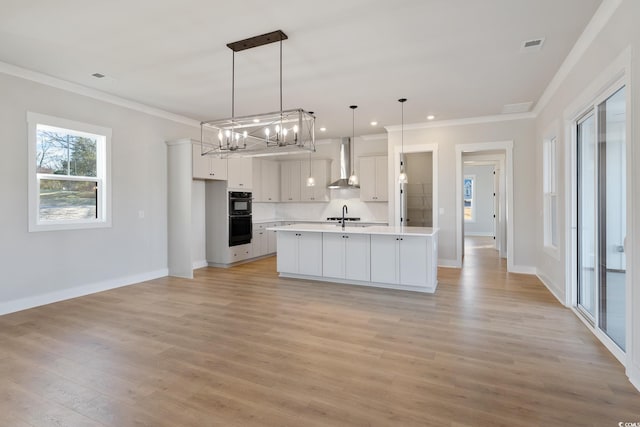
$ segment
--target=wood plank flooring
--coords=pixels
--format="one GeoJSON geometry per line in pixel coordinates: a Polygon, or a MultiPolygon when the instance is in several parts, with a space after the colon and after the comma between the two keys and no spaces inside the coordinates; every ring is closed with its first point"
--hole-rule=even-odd
{"type": "Polygon", "coordinates": [[[617,426],[619,421],[640,422],[640,394],[629,383],[621,366],[570,311],[562,307],[534,276],[505,273],[505,265],[483,239],[469,239],[464,269],[439,269],[439,287],[435,295],[279,278],[275,271],[275,257],[228,269],[201,269],[194,280],[165,278],[0,317],[0,426],[536,426],[617,426]]]}

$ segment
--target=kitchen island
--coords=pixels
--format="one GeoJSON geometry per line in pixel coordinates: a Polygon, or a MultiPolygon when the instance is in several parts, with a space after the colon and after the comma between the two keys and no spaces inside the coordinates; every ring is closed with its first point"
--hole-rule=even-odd
{"type": "Polygon", "coordinates": [[[360,227],[353,225],[346,226],[327,224],[295,224],[268,228],[277,232],[277,270],[282,277],[288,277],[399,289],[433,293],[437,286],[437,229],[420,227],[374,226],[360,227]]]}

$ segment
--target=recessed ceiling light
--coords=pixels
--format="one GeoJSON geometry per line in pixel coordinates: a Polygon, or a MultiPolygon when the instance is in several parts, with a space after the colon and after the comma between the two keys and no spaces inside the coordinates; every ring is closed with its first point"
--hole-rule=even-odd
{"type": "Polygon", "coordinates": [[[433,115],[428,115],[427,118],[427,120],[434,120],[435,118],[435,116],[433,115]]]}
{"type": "Polygon", "coordinates": [[[326,130],[326,128],[325,127],[321,127],[320,130],[321,132],[325,132],[326,130]]]}
{"type": "Polygon", "coordinates": [[[103,78],[106,76],[103,74],[99,73],[96,73],[92,74],[93,77],[98,78],[103,78]]]}
{"type": "Polygon", "coordinates": [[[377,126],[378,124],[378,122],[377,121],[373,121],[369,124],[371,124],[371,126],[377,126]]]}

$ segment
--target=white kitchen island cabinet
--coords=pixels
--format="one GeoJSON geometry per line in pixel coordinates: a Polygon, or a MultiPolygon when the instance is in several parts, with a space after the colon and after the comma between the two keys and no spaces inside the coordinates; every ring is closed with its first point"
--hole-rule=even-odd
{"type": "Polygon", "coordinates": [[[279,272],[291,274],[296,274],[318,276],[322,274],[322,234],[309,232],[277,232],[277,267],[279,272]]]}
{"type": "Polygon", "coordinates": [[[378,226],[362,227],[348,226],[344,228],[330,224],[295,224],[286,226],[272,227],[267,230],[276,231],[278,239],[277,256],[277,269],[281,276],[371,286],[391,288],[433,293],[437,286],[437,229],[418,227],[398,227],[378,226]]]}
{"type": "Polygon", "coordinates": [[[341,233],[323,233],[323,277],[365,281],[370,281],[370,236],[363,234],[341,233]]]}

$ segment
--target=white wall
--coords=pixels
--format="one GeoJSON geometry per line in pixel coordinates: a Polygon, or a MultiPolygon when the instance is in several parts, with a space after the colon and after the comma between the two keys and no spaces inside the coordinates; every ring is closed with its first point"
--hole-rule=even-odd
{"type": "Polygon", "coordinates": [[[34,82],[0,73],[0,139],[3,151],[0,161],[0,192],[2,196],[0,254],[2,277],[0,284],[0,313],[12,311],[51,300],[65,298],[78,293],[80,288],[95,290],[166,274],[167,264],[167,160],[165,140],[183,137],[197,137],[198,129],[34,82]],[[31,111],[112,128],[112,190],[113,224],[112,228],[28,233],[28,171],[26,111],[31,111]],[[139,211],[144,211],[144,218],[139,218],[139,211]]]}
{"type": "MultiPolygon", "coordinates": [[[[456,265],[456,242],[457,236],[455,211],[456,155],[455,148],[457,144],[474,144],[486,142],[513,141],[514,199],[514,212],[510,214],[514,225],[514,245],[513,264],[520,269],[534,269],[536,258],[535,242],[537,233],[536,210],[535,199],[530,198],[536,187],[536,172],[534,159],[536,154],[535,135],[535,119],[510,120],[505,116],[506,121],[494,121],[483,123],[452,125],[435,124],[416,129],[405,126],[404,135],[404,146],[415,144],[432,144],[438,146],[438,192],[440,213],[438,217],[438,226],[440,230],[438,254],[440,264],[456,265]]],[[[392,224],[397,211],[392,195],[396,188],[396,177],[390,172],[389,189],[389,219],[392,224]]],[[[400,146],[401,139],[400,130],[395,127],[389,130],[389,152],[393,152],[396,146],[400,146]]],[[[389,170],[394,171],[393,156],[389,158],[389,170]]]]}
{"type": "Polygon", "coordinates": [[[493,196],[494,184],[494,166],[490,165],[476,166],[469,166],[465,165],[463,170],[465,175],[475,175],[474,213],[475,215],[474,221],[466,221],[464,225],[464,231],[465,235],[494,236],[494,200],[493,196]]]}
{"type": "MultiPolygon", "coordinates": [[[[606,82],[600,82],[600,77],[608,73],[608,68],[629,46],[636,54],[640,49],[640,27],[637,20],[640,15],[640,3],[636,0],[622,0],[609,20],[567,75],[553,95],[540,111],[536,121],[536,155],[537,163],[535,192],[538,206],[542,206],[542,142],[545,137],[557,136],[559,146],[558,158],[559,172],[558,187],[559,201],[570,201],[571,193],[570,181],[565,181],[565,176],[570,177],[570,140],[566,132],[570,122],[564,122],[567,117],[582,101],[587,102],[589,97],[585,92],[588,87],[596,96],[598,88],[593,86],[606,86],[606,82]]],[[[633,133],[627,142],[636,158],[627,158],[628,182],[630,193],[634,195],[633,204],[630,209],[633,215],[628,222],[627,236],[628,274],[632,276],[627,312],[630,318],[627,346],[627,373],[636,386],[640,389],[640,283],[637,279],[638,269],[640,265],[640,197],[636,196],[640,187],[640,173],[636,172],[638,146],[637,125],[640,121],[640,62],[635,54],[630,56],[630,80],[632,85],[630,93],[632,109],[627,112],[627,119],[633,123],[633,133]]],[[[536,237],[537,269],[540,276],[561,301],[571,305],[570,296],[566,292],[567,286],[566,271],[573,269],[567,260],[567,236],[569,229],[567,206],[563,202],[559,206],[559,253],[557,257],[543,248],[542,232],[536,237]]],[[[536,215],[537,229],[542,229],[542,215],[536,215]]]]}

